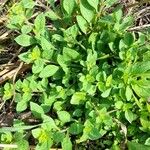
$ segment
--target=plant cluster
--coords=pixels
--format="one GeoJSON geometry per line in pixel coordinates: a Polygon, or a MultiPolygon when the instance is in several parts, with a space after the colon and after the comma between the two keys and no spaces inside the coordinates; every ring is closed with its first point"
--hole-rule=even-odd
{"type": "Polygon", "coordinates": [[[18,79],[14,85],[11,81],[6,83],[1,89],[4,102],[13,98],[16,105],[15,109],[18,114],[24,112],[31,111],[35,119],[39,121],[39,124],[33,125],[27,124],[15,118],[13,127],[5,127],[1,129],[1,142],[10,143],[17,142],[20,146],[19,150],[27,150],[29,145],[29,138],[34,138],[36,146],[36,150],[49,150],[50,147],[62,147],[63,150],[80,149],[83,143],[98,140],[97,149],[105,149],[120,150],[127,146],[129,150],[142,150],[150,149],[150,133],[150,120],[149,116],[150,110],[149,98],[150,84],[150,47],[148,34],[139,32],[128,32],[128,28],[133,25],[133,20],[132,16],[124,16],[121,5],[110,8],[117,0],[62,0],[58,5],[52,0],[47,0],[45,5],[39,4],[32,0],[22,0],[18,3],[14,4],[9,13],[9,18],[7,27],[20,33],[15,39],[18,44],[23,47],[25,51],[18,56],[20,61],[31,65],[31,70],[25,75],[24,79],[18,79]],[[31,135],[28,133],[31,129],[31,135]]]}

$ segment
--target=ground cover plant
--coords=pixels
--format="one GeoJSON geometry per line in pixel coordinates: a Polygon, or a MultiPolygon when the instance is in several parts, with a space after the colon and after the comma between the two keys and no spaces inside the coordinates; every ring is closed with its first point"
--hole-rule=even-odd
{"type": "Polygon", "coordinates": [[[3,126],[0,130],[1,135],[0,142],[10,144],[17,144],[19,150],[28,150],[30,145],[36,145],[36,150],[48,150],[51,148],[62,148],[63,150],[82,149],[91,149],[88,147],[94,143],[96,150],[100,149],[123,150],[121,149],[138,150],[150,150],[150,116],[149,118],[150,108],[149,94],[150,88],[150,51],[149,36],[148,32],[132,32],[128,29],[134,24],[134,18],[130,15],[124,15],[122,5],[119,4],[114,7],[117,0],[63,0],[57,3],[53,0],[48,0],[44,3],[31,0],[21,0],[13,5],[9,11],[8,18],[7,27],[16,32],[14,41],[23,48],[22,52],[18,57],[21,64],[19,70],[25,64],[29,66],[27,71],[21,76],[15,77],[1,87],[1,93],[3,102],[13,105],[16,117],[14,117],[12,126],[8,127],[3,126]],[[32,121],[17,117],[18,115],[25,113],[29,113],[32,121]]]}

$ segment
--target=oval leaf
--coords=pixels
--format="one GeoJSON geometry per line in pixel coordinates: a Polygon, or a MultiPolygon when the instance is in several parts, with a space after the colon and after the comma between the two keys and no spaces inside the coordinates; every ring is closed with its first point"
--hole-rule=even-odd
{"type": "Polygon", "coordinates": [[[66,11],[68,15],[71,15],[73,11],[75,5],[75,1],[73,0],[68,0],[70,1],[66,0],[63,0],[63,7],[65,11],[66,11]]]}
{"type": "Polygon", "coordinates": [[[95,11],[93,7],[88,4],[86,0],[81,0],[80,3],[80,10],[83,17],[89,22],[91,22],[93,20],[95,13],[95,11]]]}
{"type": "Polygon", "coordinates": [[[62,150],[72,150],[72,144],[70,139],[68,135],[63,139],[62,146],[62,150]]]}
{"type": "Polygon", "coordinates": [[[77,16],[77,22],[82,32],[86,34],[87,32],[88,27],[88,23],[82,16],[78,15],[77,16]]]}
{"type": "Polygon", "coordinates": [[[15,38],[15,41],[20,45],[24,47],[30,46],[31,45],[35,43],[35,42],[34,38],[26,34],[23,34],[19,35],[19,36],[15,38]]]}
{"type": "Polygon", "coordinates": [[[126,90],[125,94],[128,101],[131,100],[133,93],[131,88],[129,87],[131,86],[127,86],[126,89],[126,90]]]}
{"type": "Polygon", "coordinates": [[[70,122],[71,118],[70,114],[66,111],[58,111],[57,114],[58,114],[58,118],[59,118],[61,122],[62,120],[62,123],[70,122]]]}
{"type": "Polygon", "coordinates": [[[30,107],[31,111],[35,117],[40,118],[42,117],[40,116],[44,114],[44,111],[42,107],[35,103],[31,102],[30,103],[30,107]]]}
{"type": "Polygon", "coordinates": [[[133,112],[129,110],[125,111],[125,117],[131,124],[132,122],[133,121],[138,117],[134,114],[133,113],[133,112]]]}
{"type": "Polygon", "coordinates": [[[98,7],[99,1],[99,0],[87,0],[90,5],[94,8],[95,8],[96,12],[98,7]]]}
{"type": "Polygon", "coordinates": [[[46,78],[52,76],[58,71],[59,67],[54,65],[47,65],[41,72],[39,76],[42,78],[46,78]]]}
{"type": "Polygon", "coordinates": [[[108,89],[101,94],[102,97],[105,98],[109,96],[111,91],[111,88],[108,89]]]}

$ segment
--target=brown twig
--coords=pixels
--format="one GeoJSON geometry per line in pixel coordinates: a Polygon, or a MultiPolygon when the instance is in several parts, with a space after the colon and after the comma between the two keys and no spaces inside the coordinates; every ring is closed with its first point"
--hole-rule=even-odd
{"type": "Polygon", "coordinates": [[[1,17],[0,20],[0,25],[6,23],[4,22],[8,19],[5,17],[1,17]]]}
{"type": "Polygon", "coordinates": [[[14,101],[16,96],[15,87],[15,81],[17,76],[19,72],[23,66],[23,64],[25,63],[21,62],[15,73],[13,77],[13,96],[12,100],[10,104],[10,108],[12,106],[13,102],[14,101]]]}
{"type": "Polygon", "coordinates": [[[8,80],[13,78],[15,75],[17,71],[17,75],[20,74],[30,68],[31,66],[27,64],[24,64],[21,69],[19,68],[16,68],[8,71],[4,74],[1,76],[0,77],[0,84],[1,84],[8,80]],[[17,70],[19,69],[19,71],[17,70]]]}
{"type": "Polygon", "coordinates": [[[148,0],[140,0],[140,2],[136,2],[132,4],[127,5],[126,9],[127,8],[129,8],[142,5],[145,3],[148,3],[150,1],[148,0]]]}
{"type": "Polygon", "coordinates": [[[137,17],[146,12],[149,12],[150,10],[150,6],[148,7],[146,7],[137,12],[135,15],[137,17]]]}
{"type": "Polygon", "coordinates": [[[137,31],[145,29],[150,27],[150,24],[146,24],[144,25],[133,27],[128,29],[128,31],[137,31]]]}
{"type": "Polygon", "coordinates": [[[17,57],[22,50],[24,48],[21,47],[10,60],[8,63],[9,64],[17,57]]]}
{"type": "Polygon", "coordinates": [[[0,41],[3,41],[9,38],[8,35],[13,31],[8,31],[6,32],[0,36],[0,41]]]}

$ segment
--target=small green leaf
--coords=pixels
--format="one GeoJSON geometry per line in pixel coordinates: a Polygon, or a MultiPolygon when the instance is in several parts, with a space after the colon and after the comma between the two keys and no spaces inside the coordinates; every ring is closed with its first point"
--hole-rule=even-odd
{"type": "Polygon", "coordinates": [[[74,135],[80,134],[83,130],[83,125],[78,123],[74,123],[70,125],[69,132],[74,135]]]}
{"type": "Polygon", "coordinates": [[[98,33],[92,32],[90,36],[89,37],[88,42],[91,43],[92,47],[93,51],[94,50],[97,42],[97,37],[98,33]]]}
{"type": "Polygon", "coordinates": [[[126,89],[125,96],[126,94],[127,101],[131,100],[133,94],[132,90],[130,86],[127,86],[126,89]]]}
{"type": "Polygon", "coordinates": [[[75,0],[69,0],[69,3],[68,0],[63,0],[63,7],[65,11],[66,11],[69,16],[71,15],[74,9],[75,5],[75,0]]]}
{"type": "Polygon", "coordinates": [[[143,128],[145,129],[149,129],[150,125],[150,123],[147,117],[143,116],[140,117],[140,122],[143,128]]]}
{"type": "Polygon", "coordinates": [[[52,10],[50,10],[46,12],[45,15],[46,16],[49,18],[53,21],[60,19],[60,17],[52,10]]]}
{"type": "Polygon", "coordinates": [[[23,53],[18,56],[21,61],[22,59],[22,61],[27,63],[28,64],[32,62],[31,58],[29,58],[29,55],[32,53],[28,52],[24,52],[26,53],[23,53]]]}
{"type": "Polygon", "coordinates": [[[11,84],[10,83],[6,83],[4,86],[4,90],[10,90],[11,88],[11,84]]]}
{"type": "Polygon", "coordinates": [[[57,59],[58,63],[62,68],[63,70],[67,75],[68,71],[69,71],[63,56],[59,54],[58,54],[57,59]]]}
{"type": "Polygon", "coordinates": [[[32,67],[32,72],[35,74],[39,73],[43,70],[45,62],[44,64],[44,61],[41,59],[37,59],[34,63],[32,67]]]}
{"type": "Polygon", "coordinates": [[[77,92],[75,93],[74,93],[71,99],[70,103],[75,105],[79,105],[80,103],[85,102],[86,98],[86,93],[84,92],[77,92]]]}
{"type": "MultiPolygon", "coordinates": [[[[141,43],[139,44],[144,44],[146,40],[146,35],[143,33],[139,32],[138,35],[139,37],[137,42],[141,43]]],[[[149,51],[148,50],[148,52],[149,52],[149,51]]]]}
{"type": "Polygon", "coordinates": [[[23,0],[21,1],[23,4],[24,8],[32,9],[35,5],[35,2],[32,0],[23,0]]]}
{"type": "Polygon", "coordinates": [[[62,142],[65,137],[65,134],[60,132],[55,132],[53,135],[53,140],[57,143],[58,143],[62,142]]]}
{"type": "Polygon", "coordinates": [[[134,41],[134,37],[132,33],[127,32],[126,34],[125,32],[124,39],[125,40],[123,40],[126,45],[128,46],[132,45],[134,41]]]}
{"type": "Polygon", "coordinates": [[[90,140],[96,140],[100,138],[101,136],[101,135],[98,129],[93,127],[91,131],[90,131],[88,135],[90,140]]]}
{"type": "Polygon", "coordinates": [[[144,73],[145,73],[145,72],[150,70],[150,61],[144,61],[142,62],[138,62],[133,65],[131,69],[131,75],[138,75],[144,73]]]}
{"type": "Polygon", "coordinates": [[[31,32],[32,30],[32,26],[27,25],[23,25],[21,29],[21,31],[23,34],[27,34],[31,32]]]}
{"type": "Polygon", "coordinates": [[[47,38],[41,37],[40,40],[41,43],[40,43],[43,50],[42,57],[45,59],[50,60],[52,58],[54,49],[55,49],[53,45],[52,46],[51,42],[46,39],[47,38]]]}
{"type": "Polygon", "coordinates": [[[44,113],[44,111],[42,107],[37,104],[33,102],[30,102],[30,107],[31,111],[35,117],[40,118],[41,118],[41,117],[44,113]]]}
{"type": "Polygon", "coordinates": [[[15,96],[15,102],[17,103],[21,101],[22,97],[20,93],[16,93],[15,96]]]}
{"type": "Polygon", "coordinates": [[[63,102],[61,101],[56,101],[54,104],[54,109],[58,111],[62,110],[64,108],[62,106],[63,102]]]}
{"type": "Polygon", "coordinates": [[[80,10],[82,15],[87,21],[88,22],[90,23],[94,18],[95,12],[94,8],[87,3],[87,0],[80,0],[80,10]]]}
{"type": "Polygon", "coordinates": [[[7,82],[4,86],[4,92],[3,99],[4,101],[10,99],[13,95],[14,94],[13,85],[12,85],[8,83],[7,82]]]}
{"type": "Polygon", "coordinates": [[[77,117],[81,117],[83,112],[81,109],[77,109],[73,112],[73,116],[77,117]]]}
{"type": "Polygon", "coordinates": [[[70,122],[71,120],[71,115],[66,111],[58,111],[57,114],[58,114],[58,118],[59,118],[61,122],[62,120],[62,123],[70,122]]]}
{"type": "Polygon", "coordinates": [[[59,67],[54,65],[47,65],[41,72],[39,75],[39,77],[44,78],[51,77],[52,76],[58,71],[59,67]]]}
{"type": "Polygon", "coordinates": [[[34,79],[32,80],[31,81],[29,86],[32,91],[37,91],[38,89],[37,90],[38,83],[38,81],[37,83],[34,79]]]}
{"type": "Polygon", "coordinates": [[[46,51],[44,50],[49,50],[49,51],[53,49],[54,49],[56,48],[52,45],[51,41],[43,37],[41,37],[40,40],[41,43],[40,43],[43,50],[46,51]]]}
{"type": "MultiPolygon", "coordinates": [[[[53,144],[53,142],[51,138],[50,137],[50,135],[48,133],[42,136],[45,136],[48,138],[46,139],[41,139],[44,141],[42,141],[36,146],[36,150],[49,150],[53,144]],[[49,136],[49,137],[47,137],[47,136],[49,136]]],[[[42,138],[42,137],[41,136],[41,138],[42,138]]]]}
{"type": "Polygon", "coordinates": [[[94,8],[95,8],[96,12],[98,8],[98,4],[100,3],[100,0],[87,0],[88,3],[94,8]]]}
{"type": "Polygon", "coordinates": [[[105,98],[109,96],[111,91],[111,88],[108,89],[101,94],[102,97],[105,98]]]}
{"type": "Polygon", "coordinates": [[[17,103],[16,110],[17,112],[21,112],[27,109],[27,102],[22,100],[21,101],[17,103]]]}
{"type": "Polygon", "coordinates": [[[140,97],[148,98],[150,95],[149,93],[150,89],[150,88],[146,87],[147,88],[137,85],[138,84],[134,84],[133,86],[132,84],[132,88],[136,94],[140,97]]]}
{"type": "MultiPolygon", "coordinates": [[[[121,30],[125,31],[127,29],[132,25],[133,25],[134,19],[133,21],[133,16],[131,14],[130,16],[124,17],[122,23],[120,25],[119,30],[121,30]]],[[[113,0],[109,0],[111,1],[113,0]]]]}
{"type": "Polygon", "coordinates": [[[41,132],[41,128],[37,128],[32,130],[32,134],[34,138],[38,138],[40,136],[41,132]]]}
{"type": "Polygon", "coordinates": [[[38,46],[35,46],[32,50],[31,55],[30,53],[29,58],[31,58],[32,61],[39,59],[41,55],[41,52],[38,46]]]}
{"type": "Polygon", "coordinates": [[[150,138],[147,138],[145,142],[145,145],[150,146],[150,138]]]}
{"type": "Polygon", "coordinates": [[[119,24],[122,18],[123,13],[121,9],[120,9],[114,13],[117,23],[118,22],[119,24]]]}
{"type": "Polygon", "coordinates": [[[22,101],[26,102],[30,101],[30,100],[32,97],[31,92],[25,92],[24,94],[23,92],[22,101]]]}
{"type": "Polygon", "coordinates": [[[110,87],[112,83],[112,75],[108,76],[108,77],[106,81],[106,87],[110,87]]]}
{"type": "Polygon", "coordinates": [[[29,149],[29,145],[28,141],[24,140],[25,139],[20,139],[20,140],[16,142],[17,146],[18,146],[17,150],[21,150],[19,149],[24,150],[28,150],[29,149]]]}
{"type": "Polygon", "coordinates": [[[44,31],[45,27],[45,16],[42,12],[41,14],[39,14],[36,18],[34,22],[35,29],[36,35],[38,33],[42,33],[44,31]]]}
{"type": "Polygon", "coordinates": [[[29,83],[30,82],[26,79],[24,79],[22,85],[22,90],[25,94],[26,93],[30,92],[29,83]]]}
{"type": "Polygon", "coordinates": [[[13,139],[14,137],[11,132],[6,132],[3,134],[1,134],[1,142],[6,142],[10,143],[13,139]]]}
{"type": "Polygon", "coordinates": [[[125,113],[125,117],[131,124],[133,120],[134,121],[137,117],[137,115],[132,113],[132,111],[128,110],[126,110],[125,113]]]}
{"type": "Polygon", "coordinates": [[[19,35],[19,36],[15,38],[15,41],[20,45],[24,47],[30,46],[31,45],[35,43],[35,42],[34,38],[26,34],[23,34],[19,35]]]}
{"type": "Polygon", "coordinates": [[[70,41],[71,40],[72,42],[72,38],[75,39],[76,39],[77,35],[78,35],[79,31],[77,24],[74,24],[74,25],[70,27],[65,30],[64,31],[64,36],[66,39],[66,41],[70,41]]]}
{"type": "Polygon", "coordinates": [[[79,57],[80,56],[78,52],[72,49],[65,47],[63,49],[63,56],[65,61],[77,60],[79,57]]]}
{"type": "Polygon", "coordinates": [[[51,131],[51,129],[59,129],[56,125],[54,120],[50,117],[43,114],[42,117],[43,121],[42,128],[48,131],[51,131]]]}
{"type": "Polygon", "coordinates": [[[116,0],[105,0],[105,3],[107,7],[113,6],[112,5],[116,2],[118,1],[116,0]]]}
{"type": "Polygon", "coordinates": [[[77,18],[77,22],[82,32],[86,34],[88,29],[88,23],[82,16],[78,15],[76,16],[77,18]]]}
{"type": "Polygon", "coordinates": [[[128,141],[127,144],[129,150],[150,150],[150,146],[143,145],[138,143],[128,141]]]}
{"type": "Polygon", "coordinates": [[[46,88],[48,86],[48,82],[49,83],[47,78],[43,78],[40,83],[42,86],[42,87],[46,88]]]}
{"type": "Polygon", "coordinates": [[[121,109],[123,105],[123,102],[122,101],[118,101],[115,103],[115,107],[118,109],[121,109]]]}
{"type": "Polygon", "coordinates": [[[64,40],[63,36],[62,36],[58,34],[54,34],[53,36],[52,34],[52,39],[55,41],[60,41],[60,42],[64,41],[64,40]]]}
{"type": "Polygon", "coordinates": [[[62,150],[72,150],[72,144],[68,134],[67,134],[65,138],[63,140],[61,144],[62,146],[62,150]]]}

